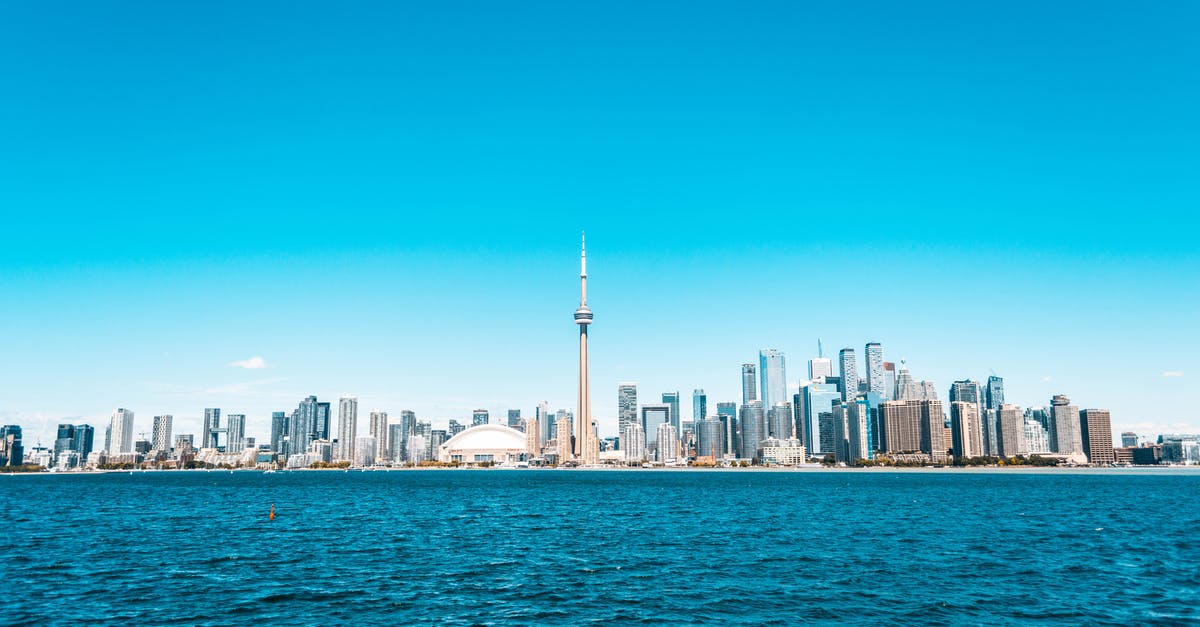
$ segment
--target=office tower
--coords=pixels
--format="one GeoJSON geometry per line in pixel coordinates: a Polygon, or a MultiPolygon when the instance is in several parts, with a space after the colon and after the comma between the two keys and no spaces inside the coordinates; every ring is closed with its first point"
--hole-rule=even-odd
{"type": "Polygon", "coordinates": [[[450,419],[448,422],[448,435],[452,437],[463,431],[467,428],[465,424],[461,423],[454,419],[450,419]]]}
{"type": "Polygon", "coordinates": [[[1012,404],[1003,404],[997,409],[988,411],[997,413],[997,456],[1009,458],[1026,455],[1028,450],[1025,440],[1024,413],[1020,407],[1012,404]]]}
{"type": "Polygon", "coordinates": [[[1031,415],[1031,410],[1027,409],[1025,413],[1023,425],[1025,433],[1026,450],[1033,454],[1043,454],[1051,452],[1048,435],[1046,430],[1042,423],[1031,415]]]}
{"type": "Polygon", "coordinates": [[[833,453],[833,450],[824,448],[824,443],[833,441],[832,434],[822,433],[820,419],[821,413],[830,413],[832,404],[836,401],[840,401],[840,393],[835,385],[828,383],[821,383],[813,382],[803,388],[804,401],[807,424],[804,443],[810,454],[825,453],[833,453]]]}
{"type": "Polygon", "coordinates": [[[1077,406],[1071,405],[1069,399],[1064,395],[1055,395],[1052,400],[1051,413],[1054,424],[1055,435],[1054,440],[1057,447],[1054,452],[1065,455],[1078,454],[1084,453],[1080,424],[1079,411],[1077,406]]]}
{"type": "Polygon", "coordinates": [[[922,434],[929,428],[922,425],[923,416],[922,406],[925,401],[917,400],[900,400],[882,403],[880,407],[882,432],[880,436],[881,446],[884,451],[890,453],[914,453],[922,450],[922,434]]]}
{"type": "MultiPolygon", "coordinates": [[[[643,433],[648,434],[657,434],[658,426],[663,423],[670,424],[671,407],[667,404],[646,404],[641,406],[641,425],[643,433]]],[[[654,443],[648,442],[647,444],[652,446],[654,443]]]]}
{"type": "Polygon", "coordinates": [[[274,453],[286,456],[285,443],[288,432],[288,418],[286,412],[273,412],[271,419],[271,449],[274,453]]]}
{"type": "Polygon", "coordinates": [[[765,416],[761,401],[753,400],[742,405],[738,422],[741,429],[741,447],[738,453],[739,458],[749,460],[756,459],[759,446],[765,437],[765,416]]]}
{"type": "Polygon", "coordinates": [[[590,464],[598,460],[584,459],[591,456],[593,449],[597,448],[592,440],[594,436],[591,426],[589,365],[588,360],[588,327],[593,321],[593,312],[587,307],[586,270],[586,252],[585,243],[581,234],[581,302],[574,315],[575,321],[579,328],[580,354],[578,392],[577,396],[576,439],[573,452],[576,458],[590,464]]]}
{"type": "Polygon", "coordinates": [[[1082,447],[1087,456],[1089,464],[1110,464],[1115,463],[1110,413],[1107,409],[1085,409],[1080,412],[1082,447]]]}
{"type": "Polygon", "coordinates": [[[558,463],[561,464],[571,459],[573,450],[571,434],[572,424],[572,420],[566,416],[560,414],[556,419],[555,435],[556,449],[558,457],[558,463]]]}
{"type": "Polygon", "coordinates": [[[663,463],[670,462],[675,462],[678,458],[678,452],[679,444],[678,433],[675,427],[668,423],[658,425],[656,432],[656,460],[663,463]]]}
{"type": "Polygon", "coordinates": [[[1138,443],[1138,437],[1136,433],[1132,432],[1123,432],[1121,435],[1121,444],[1123,448],[1136,447],[1138,443]]]}
{"type": "Polygon", "coordinates": [[[386,456],[388,460],[398,463],[403,461],[403,449],[406,439],[403,432],[404,425],[398,423],[388,424],[387,431],[388,432],[387,441],[388,445],[386,451],[386,456]]]}
{"type": "Polygon", "coordinates": [[[400,443],[393,442],[393,446],[398,450],[399,455],[395,460],[399,462],[408,462],[413,460],[408,456],[412,448],[409,444],[409,438],[416,433],[418,419],[412,410],[402,410],[400,414],[400,428],[399,432],[400,436],[400,443]]]}
{"type": "Polygon", "coordinates": [[[60,455],[64,452],[68,452],[72,451],[72,442],[74,438],[75,430],[74,425],[68,424],[59,424],[57,428],[56,437],[53,449],[53,459],[58,460],[60,455]]]}
{"type": "Polygon", "coordinates": [[[153,450],[164,451],[169,451],[171,447],[171,442],[173,415],[159,415],[153,417],[152,428],[152,437],[151,441],[153,450]]]}
{"type": "Polygon", "coordinates": [[[24,452],[21,427],[17,425],[5,425],[0,428],[0,466],[20,466],[24,464],[24,452]]]}
{"type": "Polygon", "coordinates": [[[933,381],[924,380],[919,383],[919,400],[939,400],[937,391],[933,381]]]}
{"type": "Polygon", "coordinates": [[[540,431],[539,434],[539,448],[546,446],[548,442],[552,437],[554,419],[550,414],[547,401],[543,401],[535,407],[535,417],[538,422],[540,431]]]}
{"type": "Polygon", "coordinates": [[[867,391],[878,395],[882,397],[886,397],[886,378],[884,372],[883,347],[878,341],[865,344],[864,353],[866,364],[866,371],[867,391]]]}
{"type": "MultiPolygon", "coordinates": [[[[637,384],[633,382],[624,382],[618,384],[618,433],[623,436],[628,426],[638,423],[638,415],[637,384]]],[[[619,445],[624,449],[624,442],[619,445]]]]}
{"type": "MultiPolygon", "coordinates": [[[[793,428],[794,437],[799,440],[802,444],[807,441],[807,419],[808,413],[805,404],[805,394],[803,388],[800,391],[792,396],[793,428]]],[[[811,447],[806,447],[806,451],[811,451],[811,447]]]]}
{"type": "Polygon", "coordinates": [[[693,394],[693,416],[692,414],[693,423],[697,423],[702,420],[708,417],[707,408],[707,400],[706,395],[703,389],[694,389],[693,394]]]}
{"type": "Polygon", "coordinates": [[[792,407],[790,403],[781,403],[772,407],[768,410],[767,421],[767,433],[766,437],[771,437],[779,439],[789,439],[794,437],[794,418],[792,414],[792,407]]]}
{"type": "Polygon", "coordinates": [[[832,451],[835,461],[842,463],[848,463],[852,461],[849,457],[848,435],[849,425],[847,404],[839,400],[831,405],[832,422],[832,451]]]}
{"type": "Polygon", "coordinates": [[[352,461],[355,451],[357,432],[357,409],[358,401],[356,396],[346,395],[339,399],[338,435],[337,450],[335,455],[336,461],[352,461]]]}
{"type": "Polygon", "coordinates": [[[369,419],[370,434],[375,442],[375,457],[371,463],[377,465],[387,462],[387,453],[389,446],[388,413],[381,411],[371,411],[369,419]]]}
{"type": "Polygon", "coordinates": [[[818,383],[824,383],[826,378],[833,376],[832,363],[830,359],[823,357],[820,341],[818,341],[819,353],[818,357],[809,360],[809,377],[810,381],[818,383]]]}
{"type": "Polygon", "coordinates": [[[883,366],[884,374],[884,384],[885,392],[882,396],[883,401],[896,400],[896,390],[897,384],[895,364],[892,362],[884,362],[883,366]]]}
{"type": "Polygon", "coordinates": [[[845,425],[847,430],[847,458],[850,463],[860,459],[874,459],[874,452],[870,445],[873,438],[870,407],[866,396],[859,396],[846,403],[845,425]]]}
{"type": "Polygon", "coordinates": [[[230,414],[226,416],[227,427],[226,425],[227,441],[225,452],[230,453],[241,453],[245,448],[245,416],[241,414],[230,414]]]}
{"type": "Polygon", "coordinates": [[[670,406],[670,412],[669,423],[676,428],[677,433],[681,433],[681,425],[680,404],[679,399],[680,395],[677,390],[676,392],[671,392],[663,393],[661,397],[662,403],[670,406]]]}
{"type": "Polygon", "coordinates": [[[329,403],[319,403],[316,396],[308,396],[298,404],[297,409],[293,411],[289,420],[288,451],[289,455],[308,453],[312,441],[321,439],[328,440],[328,411],[329,403]],[[322,438],[322,430],[326,431],[322,438]]]}
{"type": "Polygon", "coordinates": [[[895,400],[901,401],[906,400],[920,400],[921,393],[916,382],[913,379],[910,372],[902,362],[901,366],[897,373],[895,400]]]}
{"type": "Polygon", "coordinates": [[[220,408],[206,408],[205,410],[201,434],[200,448],[216,448],[218,439],[217,435],[217,431],[220,421],[220,408]]]}
{"type": "Polygon", "coordinates": [[[950,390],[950,403],[967,402],[975,404],[983,408],[983,397],[982,388],[979,383],[969,380],[960,380],[953,383],[950,390]]]}
{"type": "Polygon", "coordinates": [[[947,448],[944,431],[944,413],[941,401],[934,399],[920,401],[921,411],[921,451],[929,455],[932,461],[937,462],[945,461],[947,448]]]}
{"type": "Polygon", "coordinates": [[[986,390],[986,401],[987,409],[999,410],[1005,402],[1004,395],[1003,379],[997,375],[992,375],[988,378],[986,390]]]}
{"type": "Polygon", "coordinates": [[[646,460],[646,440],[645,433],[640,424],[634,422],[626,426],[625,430],[621,432],[621,437],[622,447],[625,453],[624,460],[628,463],[640,463],[646,460]]]}
{"type": "Polygon", "coordinates": [[[489,424],[489,412],[484,409],[475,409],[472,414],[472,427],[474,427],[489,424]]]}
{"type": "Polygon", "coordinates": [[[532,459],[541,455],[541,449],[539,443],[539,435],[540,431],[536,417],[523,419],[522,429],[526,437],[526,447],[527,459],[532,459]]]}
{"type": "Polygon", "coordinates": [[[980,438],[981,432],[979,406],[976,402],[964,400],[951,400],[951,446],[952,454],[955,460],[978,457],[983,454],[980,438]]]}
{"type": "Polygon", "coordinates": [[[744,404],[757,399],[756,366],[753,364],[742,364],[742,385],[743,399],[742,403],[744,404]]]}
{"type": "Polygon", "coordinates": [[[724,437],[723,423],[717,417],[710,417],[696,421],[696,452],[697,458],[717,462],[723,458],[726,448],[724,437]]]}
{"type": "Polygon", "coordinates": [[[848,401],[857,395],[857,384],[858,380],[857,363],[854,349],[850,348],[843,348],[839,353],[839,362],[841,382],[841,401],[848,401]]]}
{"type": "Polygon", "coordinates": [[[87,457],[92,453],[94,444],[94,428],[90,425],[82,424],[75,426],[72,442],[72,450],[78,453],[81,463],[86,461],[87,457]]]}
{"type": "Polygon", "coordinates": [[[507,426],[514,429],[522,429],[521,409],[509,409],[507,413],[507,426]]]}
{"type": "Polygon", "coordinates": [[[786,377],[785,358],[783,353],[774,349],[761,349],[759,355],[759,364],[758,373],[760,380],[760,389],[761,393],[757,399],[762,401],[764,408],[771,408],[778,404],[785,403],[789,400],[786,394],[786,377]]]}
{"type": "Polygon", "coordinates": [[[722,423],[724,431],[724,438],[727,454],[736,455],[738,451],[737,435],[738,431],[736,402],[718,402],[716,406],[717,410],[717,417],[722,423]]]}
{"type": "Polygon", "coordinates": [[[355,438],[354,452],[351,460],[354,466],[363,467],[374,465],[377,453],[377,443],[374,437],[370,436],[364,436],[355,438]]]}
{"type": "Polygon", "coordinates": [[[133,431],[134,411],[122,408],[116,408],[112,413],[109,429],[110,435],[107,453],[111,455],[134,452],[133,437],[133,431]]]}
{"type": "Polygon", "coordinates": [[[331,440],[331,425],[332,421],[331,406],[331,402],[318,402],[316,405],[316,412],[314,422],[314,430],[312,435],[313,439],[318,439],[327,441],[331,440]]]}

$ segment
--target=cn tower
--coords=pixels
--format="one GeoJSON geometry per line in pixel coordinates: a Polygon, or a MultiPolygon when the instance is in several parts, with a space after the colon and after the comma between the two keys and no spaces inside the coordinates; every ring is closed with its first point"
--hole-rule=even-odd
{"type": "Polygon", "coordinates": [[[575,321],[579,328],[580,347],[579,362],[578,408],[575,418],[574,458],[582,463],[588,460],[593,435],[591,430],[589,372],[588,363],[588,325],[592,322],[593,314],[587,305],[586,264],[586,250],[584,236],[581,234],[581,303],[574,315],[575,321]]]}

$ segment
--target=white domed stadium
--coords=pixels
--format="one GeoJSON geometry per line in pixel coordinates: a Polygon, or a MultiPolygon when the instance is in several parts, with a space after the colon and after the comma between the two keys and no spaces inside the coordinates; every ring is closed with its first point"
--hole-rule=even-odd
{"type": "Polygon", "coordinates": [[[448,440],[439,448],[438,459],[442,462],[457,462],[468,464],[491,462],[498,464],[510,464],[526,461],[528,452],[526,434],[520,431],[499,424],[485,424],[466,429],[448,440]]]}

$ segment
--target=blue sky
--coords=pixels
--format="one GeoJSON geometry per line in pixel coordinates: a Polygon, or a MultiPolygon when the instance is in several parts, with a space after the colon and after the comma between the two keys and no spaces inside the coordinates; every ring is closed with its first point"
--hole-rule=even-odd
{"type": "Polygon", "coordinates": [[[954,379],[1004,375],[1010,400],[1028,407],[1063,392],[1082,406],[1112,408],[1114,425],[1148,434],[1200,427],[1193,391],[1199,351],[1200,115],[1200,5],[1190,2],[804,3],[662,2],[546,3],[47,3],[0,6],[0,302],[0,418],[45,439],[60,419],[104,426],[113,406],[133,408],[141,432],[159,412],[176,415],[176,432],[196,432],[205,406],[248,415],[248,435],[266,436],[270,411],[291,409],[303,396],[357,394],[363,411],[413,409],[436,424],[485,408],[572,407],[575,395],[578,234],[588,232],[594,411],[606,436],[615,430],[616,382],[638,381],[644,401],[667,391],[706,388],[711,402],[738,399],[740,366],[767,346],[785,351],[793,386],[822,338],[829,352],[875,340],[945,392],[954,379]],[[263,369],[229,365],[261,356],[263,369]]]}

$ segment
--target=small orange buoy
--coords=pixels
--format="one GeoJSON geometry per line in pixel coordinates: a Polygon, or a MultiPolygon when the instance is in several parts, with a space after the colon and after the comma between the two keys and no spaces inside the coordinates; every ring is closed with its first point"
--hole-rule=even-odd
{"type": "Polygon", "coordinates": [[[274,504],[272,504],[269,515],[269,520],[274,520],[275,518],[275,511],[274,504]]]}

